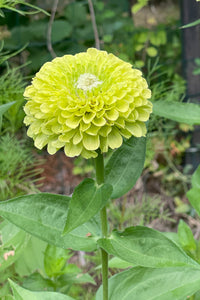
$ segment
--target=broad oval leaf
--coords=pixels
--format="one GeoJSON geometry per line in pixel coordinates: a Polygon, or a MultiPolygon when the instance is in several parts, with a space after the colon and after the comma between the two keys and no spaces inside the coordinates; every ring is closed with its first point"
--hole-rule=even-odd
{"type": "MultiPolygon", "coordinates": [[[[145,268],[141,267],[137,267],[120,273],[114,276],[109,279],[109,293],[108,300],[134,300],[132,299],[142,300],[146,299],[151,300],[182,300],[188,298],[198,291],[200,286],[200,270],[187,267],[178,267],[161,269],[145,268]]],[[[102,287],[97,291],[96,300],[103,300],[102,287]]]]}
{"type": "Polygon", "coordinates": [[[98,186],[94,180],[87,178],[80,183],[75,189],[70,202],[69,207],[66,224],[65,226],[64,233],[68,233],[69,232],[88,221],[93,217],[105,206],[111,195],[112,191],[112,186],[109,184],[103,184],[98,186]]]}
{"type": "Polygon", "coordinates": [[[200,105],[192,103],[185,103],[169,101],[160,100],[153,103],[153,113],[159,116],[167,118],[175,121],[192,125],[199,125],[200,123],[200,105]]]}
{"type": "Polygon", "coordinates": [[[128,140],[124,142],[122,146],[115,151],[112,155],[105,167],[105,182],[111,184],[113,187],[113,192],[111,197],[112,199],[120,197],[129,191],[133,187],[140,175],[142,171],[144,165],[146,148],[146,138],[142,137],[143,138],[137,138],[133,137],[128,140]]]}
{"type": "Polygon", "coordinates": [[[58,293],[50,292],[33,292],[23,288],[14,283],[13,281],[9,280],[10,285],[12,289],[14,297],[14,300],[56,300],[74,300],[74,299],[66,295],[58,293]]]}
{"type": "Polygon", "coordinates": [[[70,197],[60,195],[44,193],[37,194],[21,196],[7,201],[0,202],[0,215],[12,223],[33,235],[53,245],[64,248],[71,248],[75,250],[92,251],[96,249],[96,243],[97,235],[100,235],[99,223],[94,219],[75,229],[69,234],[62,236],[62,233],[65,225],[70,197]]]}
{"type": "Polygon", "coordinates": [[[103,238],[98,241],[99,246],[109,253],[129,262],[140,266],[156,268],[176,266],[187,266],[189,265],[198,268],[199,264],[191,258],[176,244],[174,242],[158,231],[146,227],[140,226],[126,228],[124,232],[113,231],[112,235],[108,238],[103,238]]]}

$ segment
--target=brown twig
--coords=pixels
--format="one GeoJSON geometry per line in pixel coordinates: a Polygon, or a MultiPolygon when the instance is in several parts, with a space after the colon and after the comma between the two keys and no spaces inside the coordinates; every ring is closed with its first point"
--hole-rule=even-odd
{"type": "Polygon", "coordinates": [[[52,57],[55,58],[57,56],[53,48],[52,43],[51,34],[52,36],[52,28],[55,16],[56,13],[59,0],[54,0],[53,6],[52,7],[50,19],[48,24],[47,35],[47,47],[52,57]]]}
{"type": "Polygon", "coordinates": [[[96,21],[94,9],[93,5],[92,0],[88,0],[88,3],[91,17],[92,25],[94,33],[95,41],[95,46],[99,51],[100,49],[100,43],[98,31],[96,21]]]}

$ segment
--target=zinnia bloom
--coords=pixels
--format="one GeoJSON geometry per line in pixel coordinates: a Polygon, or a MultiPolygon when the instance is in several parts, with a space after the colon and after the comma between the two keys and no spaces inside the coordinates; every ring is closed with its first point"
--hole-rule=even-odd
{"type": "Polygon", "coordinates": [[[151,93],[140,71],[132,68],[131,64],[123,61],[112,54],[92,48],[89,48],[87,52],[55,58],[52,62],[45,63],[33,79],[31,85],[26,88],[24,95],[28,100],[24,108],[26,115],[24,121],[26,125],[30,125],[27,134],[34,139],[36,148],[42,149],[47,144],[47,150],[50,154],[54,154],[58,150],[63,147],[66,155],[72,157],[80,155],[86,158],[94,157],[98,156],[96,151],[99,147],[102,152],[107,152],[109,147],[113,149],[120,147],[123,141],[123,137],[128,138],[132,136],[140,137],[146,135],[146,127],[144,122],[148,120],[149,116],[152,111],[152,104],[147,99],[151,98],[151,93]]]}

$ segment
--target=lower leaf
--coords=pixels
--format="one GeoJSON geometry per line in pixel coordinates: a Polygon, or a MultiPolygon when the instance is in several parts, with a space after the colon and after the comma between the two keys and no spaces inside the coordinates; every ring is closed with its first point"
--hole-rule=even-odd
{"type": "Polygon", "coordinates": [[[14,300],[56,300],[74,300],[74,299],[66,295],[58,293],[50,292],[33,292],[23,288],[14,283],[13,281],[9,280],[13,293],[14,297],[14,300]]]}
{"type": "MultiPolygon", "coordinates": [[[[166,268],[156,269],[150,268],[136,267],[126,271],[122,272],[114,276],[109,279],[109,295],[108,300],[134,300],[132,299],[142,300],[146,299],[151,300],[182,300],[188,298],[200,289],[200,270],[195,269],[187,267],[166,268]]],[[[97,291],[96,300],[103,300],[102,287],[97,291]]]]}
{"type": "Polygon", "coordinates": [[[67,235],[61,236],[65,225],[70,197],[59,195],[44,193],[29,195],[19,197],[6,201],[0,202],[0,215],[12,223],[33,235],[45,241],[58,247],[66,248],[71,248],[75,250],[92,251],[96,249],[96,240],[100,234],[100,230],[99,225],[95,218],[75,229],[67,235]]]}
{"type": "Polygon", "coordinates": [[[199,264],[191,258],[175,243],[160,232],[143,226],[128,227],[124,232],[113,231],[109,238],[103,238],[98,240],[98,245],[110,254],[114,255],[135,265],[140,265],[140,266],[157,268],[177,266],[190,266],[199,268],[199,264]]]}

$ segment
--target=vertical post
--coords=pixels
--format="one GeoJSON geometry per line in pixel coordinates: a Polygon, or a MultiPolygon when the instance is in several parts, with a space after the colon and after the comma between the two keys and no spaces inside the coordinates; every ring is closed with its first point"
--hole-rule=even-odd
{"type": "MultiPolygon", "coordinates": [[[[198,25],[193,27],[182,29],[182,51],[183,73],[185,78],[187,82],[187,91],[186,100],[190,99],[190,101],[196,103],[200,104],[200,75],[192,75],[195,67],[195,58],[200,58],[200,25],[198,25]]],[[[181,8],[181,19],[182,25],[188,24],[200,18],[200,3],[195,0],[180,0],[181,8]]],[[[197,144],[200,144],[200,126],[195,126],[195,129],[192,135],[191,148],[186,151],[186,164],[191,164],[193,167],[193,171],[200,163],[200,149],[196,148],[197,144]]]]}

